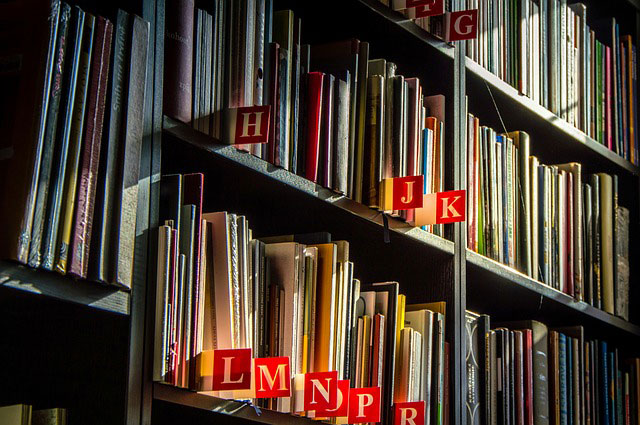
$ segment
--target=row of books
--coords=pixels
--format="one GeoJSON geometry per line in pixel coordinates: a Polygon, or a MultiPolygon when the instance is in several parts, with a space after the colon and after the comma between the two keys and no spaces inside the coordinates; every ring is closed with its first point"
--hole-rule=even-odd
{"type": "Polygon", "coordinates": [[[2,206],[3,256],[37,267],[85,278],[131,287],[136,226],[137,194],[143,128],[143,119],[149,38],[149,24],[138,17],[119,9],[115,25],[109,20],[63,2],[54,1],[33,10],[26,7],[9,9],[2,19],[12,20],[9,28],[25,25],[6,35],[11,37],[22,31],[32,31],[32,36],[22,35],[15,37],[21,45],[24,67],[3,74],[12,91],[2,100],[17,106],[5,110],[14,112],[14,127],[3,132],[3,138],[13,146],[0,167],[5,171],[2,206]]]}
{"type": "Polygon", "coordinates": [[[578,299],[629,320],[629,210],[618,204],[617,176],[600,173],[583,177],[581,164],[573,163],[554,165],[542,165],[536,156],[531,156],[529,134],[522,132],[499,134],[489,127],[480,126],[478,118],[468,114],[467,167],[468,248],[517,269],[528,276],[578,299]]]}
{"type": "MultiPolygon", "coordinates": [[[[632,35],[621,35],[620,27],[615,18],[597,19],[587,18],[587,7],[582,3],[575,3],[564,0],[526,0],[515,2],[508,0],[446,0],[445,11],[468,9],[478,9],[477,37],[466,43],[467,57],[476,62],[498,77],[586,134],[633,163],[640,164],[638,148],[637,79],[636,49],[632,35]]],[[[405,16],[430,33],[442,38],[444,34],[442,16],[420,17],[423,5],[402,10],[405,16]]],[[[397,8],[394,1],[380,0],[385,4],[397,8]]]]}
{"type": "Polygon", "coordinates": [[[33,405],[19,404],[18,405],[0,406],[0,422],[4,425],[67,425],[67,410],[62,408],[42,409],[33,409],[33,405]]]}
{"type": "MultiPolygon", "coordinates": [[[[379,183],[385,178],[424,174],[424,193],[444,191],[444,137],[445,99],[442,95],[427,96],[419,78],[407,78],[399,73],[396,64],[384,59],[369,59],[369,44],[355,39],[312,46],[302,43],[301,22],[290,10],[273,11],[272,1],[255,0],[240,4],[228,1],[213,2],[210,9],[195,8],[192,1],[175,0],[167,3],[167,47],[165,51],[165,113],[219,139],[224,137],[225,111],[229,108],[270,104],[271,112],[268,144],[239,146],[263,159],[371,207],[380,207],[379,183]]],[[[433,231],[442,235],[442,226],[434,226],[433,231]]]]}
{"type": "Polygon", "coordinates": [[[555,425],[578,424],[637,424],[640,419],[640,358],[625,359],[622,353],[605,341],[589,339],[580,325],[549,329],[542,323],[533,320],[492,324],[489,316],[467,312],[466,317],[467,336],[470,343],[467,354],[467,369],[469,384],[467,407],[471,415],[468,423],[507,424],[548,424],[555,425]]]}
{"type": "Polygon", "coordinates": [[[614,18],[595,20],[587,17],[587,7],[581,3],[570,4],[565,0],[521,1],[491,0],[487,1],[467,0],[467,8],[477,8],[479,12],[478,38],[467,43],[467,56],[564,120],[633,163],[639,165],[638,151],[637,82],[636,49],[631,35],[621,36],[619,26],[614,18]]]}
{"type": "MultiPolygon", "coordinates": [[[[161,223],[158,248],[154,380],[203,391],[212,391],[212,350],[227,348],[252,348],[254,357],[290,357],[291,376],[310,372],[337,371],[339,379],[349,380],[352,388],[377,386],[382,388],[383,415],[389,415],[394,402],[427,400],[427,414],[435,425],[444,423],[448,400],[448,346],[445,342],[445,302],[407,306],[397,282],[365,284],[356,279],[347,241],[331,241],[331,235],[324,233],[255,238],[246,217],[226,212],[202,213],[203,174],[166,175],[161,182],[161,223]]],[[[292,397],[254,401],[257,405],[291,413],[302,412],[302,398],[293,393],[292,397]]]]}

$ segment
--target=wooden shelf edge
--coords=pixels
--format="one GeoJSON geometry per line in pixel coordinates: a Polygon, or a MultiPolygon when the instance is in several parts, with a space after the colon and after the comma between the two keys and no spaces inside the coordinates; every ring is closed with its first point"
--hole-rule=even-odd
{"type": "Polygon", "coordinates": [[[485,271],[493,275],[498,278],[540,295],[548,300],[552,300],[568,308],[585,315],[600,322],[604,325],[613,327],[636,337],[640,337],[640,327],[619,317],[612,315],[585,302],[579,301],[572,297],[558,290],[533,279],[518,271],[478,253],[467,249],[466,254],[468,263],[485,271]]]}
{"type": "Polygon", "coordinates": [[[48,271],[30,268],[13,262],[0,260],[0,287],[13,289],[86,306],[97,309],[124,315],[130,315],[130,293],[111,286],[81,280],[77,280],[48,271]]]}
{"type": "Polygon", "coordinates": [[[454,54],[454,49],[452,45],[428,33],[413,22],[413,20],[407,18],[398,12],[376,0],[355,0],[384,18],[411,34],[420,41],[429,46],[435,49],[440,53],[453,60],[454,54]]]}
{"type": "MultiPolygon", "coordinates": [[[[367,221],[383,226],[382,214],[377,211],[337,193],[316,184],[302,177],[281,168],[276,167],[269,163],[246,152],[240,151],[232,146],[222,144],[214,138],[195,130],[189,126],[165,116],[164,121],[164,130],[173,136],[183,141],[213,154],[227,159],[237,164],[251,169],[302,192],[335,206],[367,221]]],[[[388,221],[390,230],[404,235],[434,249],[453,255],[454,247],[453,242],[412,226],[401,220],[390,217],[388,221]]]]}
{"type": "Polygon", "coordinates": [[[471,59],[467,57],[466,62],[467,72],[489,84],[491,88],[499,91],[504,95],[542,121],[546,122],[555,129],[562,132],[575,142],[580,144],[586,147],[594,153],[607,160],[616,166],[636,176],[640,175],[640,168],[585,134],[585,133],[563,120],[552,112],[528,97],[519,93],[516,89],[471,59]]]}
{"type": "Polygon", "coordinates": [[[259,423],[270,424],[306,425],[322,423],[311,419],[265,409],[258,409],[246,403],[239,401],[223,399],[209,395],[179,388],[166,384],[155,382],[153,386],[153,399],[193,408],[244,419],[259,423]]]}

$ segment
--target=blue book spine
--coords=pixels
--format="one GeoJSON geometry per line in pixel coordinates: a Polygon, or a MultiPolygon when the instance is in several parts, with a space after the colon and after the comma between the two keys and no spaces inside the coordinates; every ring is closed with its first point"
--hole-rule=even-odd
{"type": "Polygon", "coordinates": [[[537,231],[538,239],[538,256],[539,278],[543,283],[548,284],[549,282],[547,271],[548,270],[545,266],[545,243],[544,220],[546,208],[545,185],[545,169],[543,166],[539,166],[537,171],[538,181],[538,225],[539,229],[537,231]]]}
{"type": "Polygon", "coordinates": [[[574,419],[573,412],[574,414],[573,401],[573,351],[572,349],[573,345],[572,338],[567,336],[566,339],[566,345],[567,361],[566,365],[567,375],[567,406],[568,418],[567,420],[569,425],[574,425],[574,419]]]}
{"type": "Polygon", "coordinates": [[[607,342],[600,342],[600,363],[599,367],[601,372],[600,393],[600,403],[601,425],[610,425],[609,406],[609,382],[607,361],[608,357],[607,352],[607,342]]]}
{"type": "Polygon", "coordinates": [[[612,351],[608,353],[609,380],[608,391],[609,408],[610,418],[610,423],[614,425],[617,424],[616,411],[616,380],[615,361],[614,352],[612,351]]]}
{"type": "Polygon", "coordinates": [[[566,336],[562,334],[559,334],[559,366],[560,406],[560,425],[568,425],[568,421],[567,414],[568,410],[567,389],[567,364],[566,336]]]}

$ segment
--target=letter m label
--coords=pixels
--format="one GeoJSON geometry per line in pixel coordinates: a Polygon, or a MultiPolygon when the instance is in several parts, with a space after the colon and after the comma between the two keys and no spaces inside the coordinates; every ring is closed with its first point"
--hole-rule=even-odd
{"type": "Polygon", "coordinates": [[[441,192],[437,194],[436,211],[436,218],[437,224],[444,224],[465,221],[466,209],[466,191],[464,190],[441,192]]]}

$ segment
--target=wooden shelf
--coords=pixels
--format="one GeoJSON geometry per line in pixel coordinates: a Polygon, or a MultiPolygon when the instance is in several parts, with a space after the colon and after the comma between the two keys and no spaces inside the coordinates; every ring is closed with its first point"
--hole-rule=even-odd
{"type": "Polygon", "coordinates": [[[415,24],[413,20],[407,18],[402,14],[383,4],[378,0],[354,0],[377,14],[413,36],[424,44],[436,50],[443,55],[453,60],[454,52],[455,51],[452,45],[432,35],[415,24]]]}
{"type": "Polygon", "coordinates": [[[153,399],[161,401],[197,409],[204,410],[217,414],[225,415],[246,420],[257,423],[271,424],[306,425],[324,423],[306,418],[264,409],[256,408],[244,402],[232,400],[223,399],[212,396],[183,389],[160,383],[154,383],[153,390],[153,399]]]}
{"type": "Polygon", "coordinates": [[[94,282],[73,279],[67,276],[63,276],[56,273],[38,269],[34,269],[8,261],[0,261],[0,287],[23,291],[94,308],[124,315],[130,315],[130,293],[111,286],[107,286],[94,282]]]}
{"type": "Polygon", "coordinates": [[[500,320],[525,317],[536,318],[551,325],[583,324],[589,336],[590,332],[598,337],[615,338],[619,341],[640,336],[640,327],[621,318],[594,307],[585,302],[578,301],[574,298],[560,291],[543,284],[505,265],[467,249],[467,278],[468,308],[472,310],[476,309],[499,318],[500,320]]]}
{"type": "MultiPolygon", "coordinates": [[[[381,227],[383,226],[383,218],[381,213],[352,200],[342,195],[318,185],[302,177],[281,168],[276,167],[269,163],[246,152],[240,151],[234,147],[220,144],[216,139],[197,131],[185,124],[165,116],[164,121],[164,130],[179,139],[214,155],[233,161],[239,165],[260,173],[269,178],[285,184],[290,187],[300,192],[323,201],[351,214],[381,227]]],[[[390,217],[388,221],[390,230],[403,235],[415,241],[449,255],[453,255],[453,242],[409,225],[404,221],[390,217]]]]}

